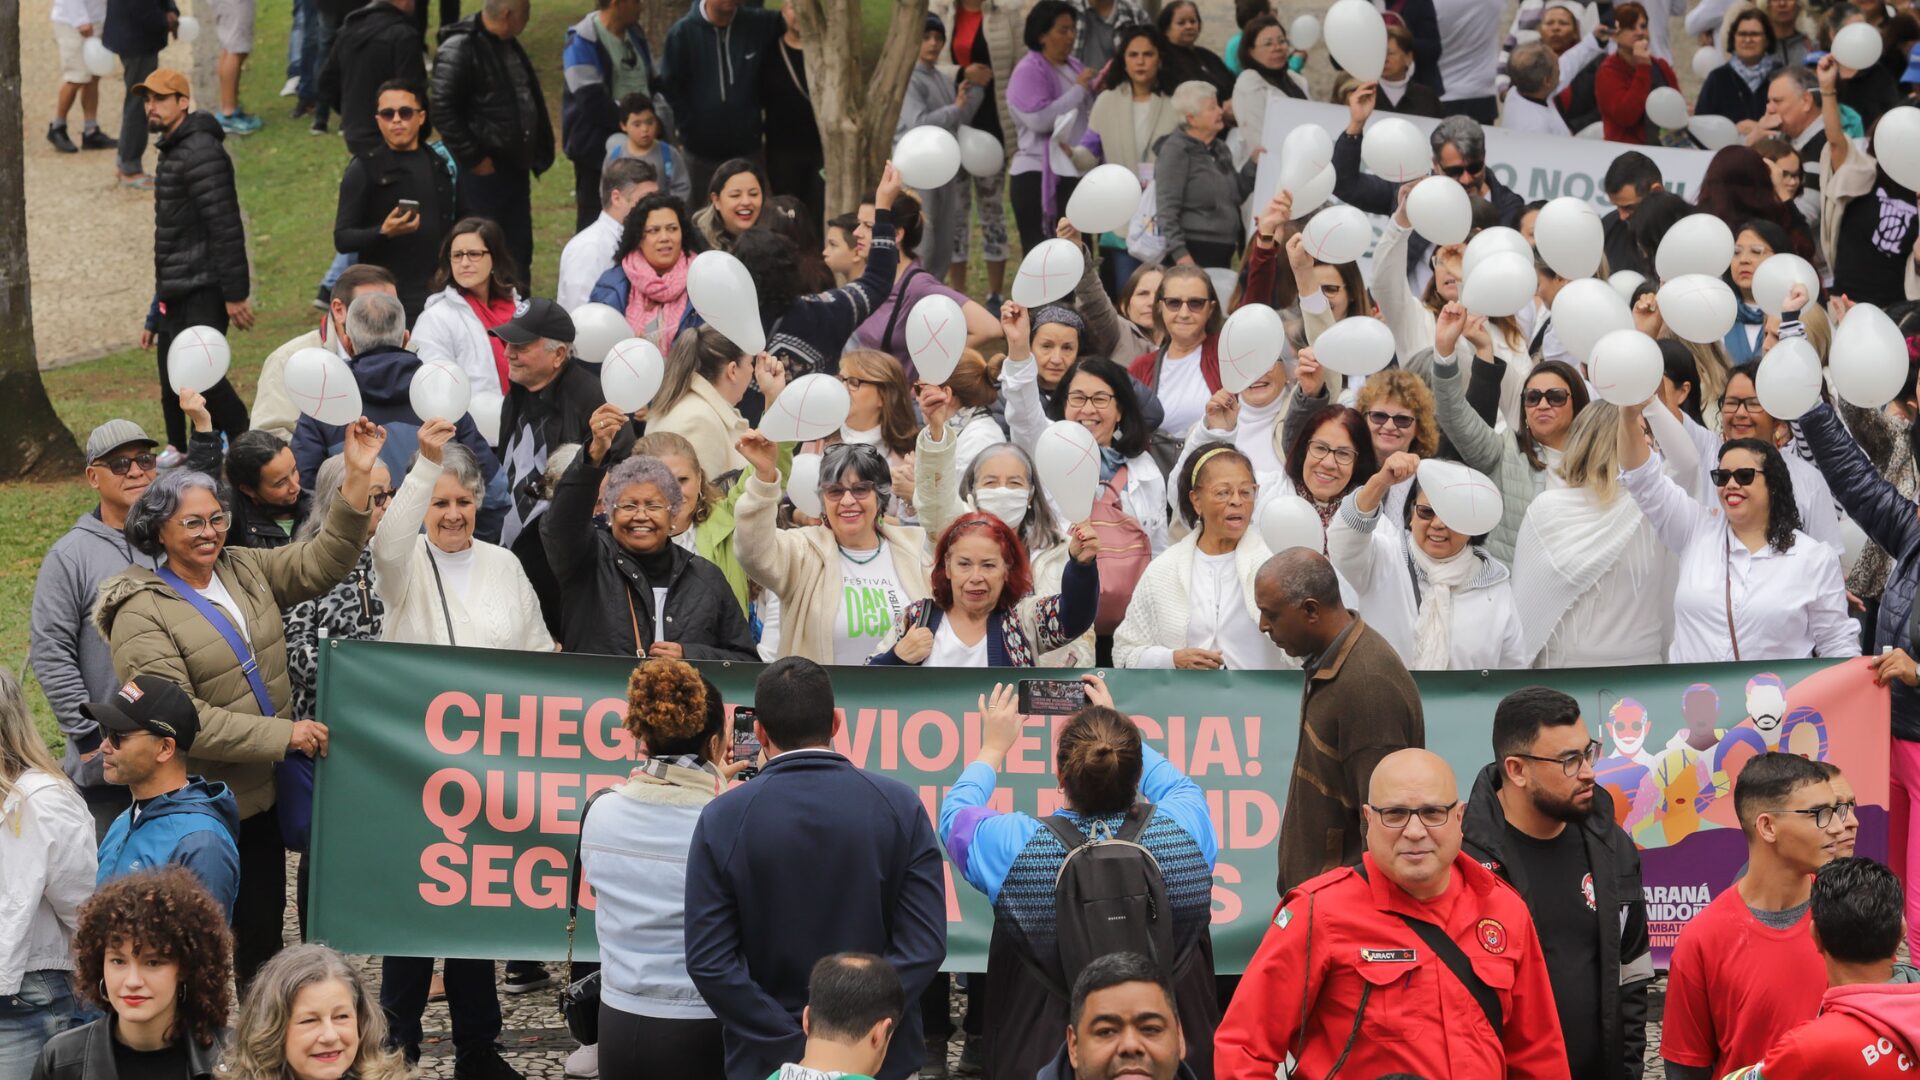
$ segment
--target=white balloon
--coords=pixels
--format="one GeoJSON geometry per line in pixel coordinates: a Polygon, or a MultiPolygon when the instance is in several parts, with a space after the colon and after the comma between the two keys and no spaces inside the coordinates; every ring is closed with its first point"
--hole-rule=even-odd
{"type": "Polygon", "coordinates": [[[1340,320],[1319,335],[1313,346],[1314,355],[1321,365],[1351,377],[1364,377],[1382,369],[1394,358],[1394,343],[1391,329],[1381,320],[1368,316],[1351,316],[1340,320]]]}
{"type": "Polygon", "coordinates": [[[1587,364],[1596,343],[1611,333],[1634,328],[1631,310],[1626,300],[1607,283],[1595,278],[1582,278],[1563,285],[1551,305],[1551,325],[1560,342],[1578,363],[1587,364]]]}
{"type": "Polygon", "coordinates": [[[1721,275],[1730,264],[1734,249],[1734,235],[1725,221],[1711,214],[1697,212],[1683,217],[1672,225],[1661,241],[1657,250],[1655,266],[1657,276],[1664,282],[1685,274],[1721,275]]]}
{"type": "Polygon", "coordinates": [[[82,52],[82,62],[87,71],[94,76],[103,77],[111,75],[115,67],[115,55],[105,45],[98,34],[83,39],[82,52]]]}
{"type": "Polygon", "coordinates": [[[1707,45],[1697,48],[1692,57],[1691,67],[1697,77],[1704,79],[1714,70],[1726,62],[1726,56],[1717,47],[1707,45]]]}
{"type": "Polygon", "coordinates": [[[656,346],[645,338],[627,337],[607,351],[601,374],[602,391],[606,402],[630,414],[649,406],[657,394],[664,377],[664,359],[656,346]]]}
{"type": "Polygon", "coordinates": [[[1295,187],[1287,188],[1292,194],[1290,220],[1297,220],[1316,210],[1330,198],[1337,181],[1336,172],[1332,164],[1325,165],[1309,179],[1295,187]]]}
{"type": "Polygon", "coordinates": [[[288,359],[284,369],[284,385],[290,399],[301,412],[326,425],[343,426],[358,420],[362,412],[361,396],[355,379],[344,361],[329,348],[309,347],[297,351],[288,359]]]}
{"type": "Polygon", "coordinates": [[[904,332],[908,353],[920,381],[943,386],[953,373],[966,347],[966,327],[964,315],[960,305],[945,295],[929,294],[916,302],[907,314],[904,332]]]}
{"type": "Polygon", "coordinates": [[[745,355],[754,355],[765,351],[766,339],[758,308],[757,290],[750,274],[739,260],[729,252],[711,250],[695,256],[687,272],[687,295],[693,307],[705,322],[723,334],[745,355]]]}
{"type": "Polygon", "coordinates": [[[1048,494],[1066,522],[1074,524],[1088,519],[1100,484],[1100,457],[1099,448],[1091,432],[1081,424],[1067,419],[1051,423],[1040,435],[1034,451],[1035,469],[1042,487],[1048,494]]]}
{"type": "Polygon", "coordinates": [[[1617,405],[1628,406],[1644,403],[1659,389],[1664,372],[1664,361],[1658,343],[1638,329],[1614,330],[1600,339],[1593,347],[1586,365],[1589,380],[1603,399],[1617,405]]]}
{"type": "Polygon", "coordinates": [[[850,410],[849,392],[838,376],[825,373],[804,375],[785,388],[762,416],[758,429],[764,435],[777,442],[801,442],[822,438],[838,430],[845,421],[850,410]]]}
{"type": "Polygon", "coordinates": [[[1503,511],[1503,499],[1497,486],[1485,475],[1463,464],[1448,460],[1429,458],[1420,462],[1417,472],[1418,482],[1440,522],[1452,530],[1472,537],[1489,533],[1500,523],[1503,511]]]}
{"type": "Polygon", "coordinates": [[[823,517],[823,508],[819,490],[822,455],[809,453],[793,455],[786,487],[787,496],[798,510],[814,518],[823,517]]]}
{"type": "Polygon", "coordinates": [[[1011,299],[1029,309],[1041,306],[1070,293],[1079,281],[1085,266],[1083,252],[1079,245],[1066,239],[1054,238],[1043,241],[1024,256],[1011,289],[1011,299]]]}
{"type": "Polygon", "coordinates": [[[615,345],[634,336],[634,332],[620,311],[606,304],[598,303],[586,303],[570,313],[576,331],[572,355],[585,362],[597,365],[603,363],[608,351],[615,345]]]}
{"type": "Polygon", "coordinates": [[[1625,300],[1630,304],[1636,291],[1646,282],[1645,276],[1633,270],[1621,270],[1613,273],[1607,279],[1608,284],[1625,300]]]}
{"type": "Polygon", "coordinates": [[[1461,274],[1463,279],[1471,278],[1481,261],[1495,253],[1508,252],[1524,256],[1530,265],[1534,254],[1533,248],[1517,230],[1502,225],[1482,230],[1469,242],[1462,258],[1461,274]]]}
{"type": "Polygon", "coordinates": [[[1290,25],[1288,39],[1294,49],[1305,51],[1310,50],[1321,41],[1322,27],[1318,17],[1308,12],[1296,17],[1290,25]]]}
{"type": "Polygon", "coordinates": [[[1083,233],[1124,232],[1136,211],[1143,193],[1140,181],[1133,169],[1124,165],[1110,163],[1097,166],[1080,179],[1069,199],[1065,215],[1072,225],[1083,233]]]}
{"type": "Polygon", "coordinates": [[[958,130],[957,140],[960,148],[962,165],[970,175],[982,178],[991,178],[999,175],[1004,167],[1005,156],[1004,145],[1001,140],[976,128],[963,125],[958,130]]]}
{"type": "Polygon", "coordinates": [[[422,420],[440,419],[455,422],[467,414],[472,398],[471,382],[463,369],[454,364],[423,362],[413,374],[409,389],[409,401],[414,413],[422,420]]]}
{"type": "Polygon", "coordinates": [[[1260,509],[1257,523],[1261,538],[1272,552],[1277,553],[1296,547],[1304,547],[1317,552],[1322,551],[1325,544],[1325,529],[1312,505],[1299,495],[1290,493],[1273,497],[1260,509]]]}
{"type": "Polygon", "coordinates": [[[1429,138],[1409,121],[1398,117],[1384,117],[1374,121],[1364,132],[1361,150],[1362,160],[1375,175],[1398,184],[1429,175],[1432,171],[1432,153],[1429,138]]]}
{"type": "Polygon", "coordinates": [[[481,393],[474,396],[469,403],[468,412],[472,419],[479,434],[491,446],[500,447],[499,431],[504,397],[497,393],[481,393]]]}
{"type": "Polygon", "coordinates": [[[1904,384],[1908,370],[1907,345],[1899,327],[1877,305],[1859,302],[1847,312],[1834,333],[1829,351],[1831,373],[1835,389],[1846,401],[1863,408],[1877,409],[1892,401],[1904,384]]]}
{"type": "Polygon", "coordinates": [[[1741,136],[1734,121],[1726,117],[1715,114],[1701,114],[1693,117],[1688,121],[1687,130],[1706,150],[1715,151],[1734,144],[1740,140],[1741,136]]]}
{"type": "Polygon", "coordinates": [[[1687,274],[1665,281],[1657,293],[1658,310],[1665,325],[1681,338],[1695,343],[1708,344],[1721,341],[1732,327],[1737,316],[1737,300],[1731,288],[1719,277],[1702,274],[1687,274]]]}
{"type": "Polygon", "coordinates": [[[1277,189],[1294,190],[1302,184],[1313,179],[1322,169],[1330,165],[1333,148],[1332,137],[1325,127],[1313,123],[1302,123],[1290,131],[1282,142],[1279,159],[1281,163],[1277,189]]]}
{"type": "Polygon", "coordinates": [[[1541,210],[1535,222],[1534,243],[1541,255],[1560,277],[1573,279],[1589,278],[1598,268],[1604,251],[1604,229],[1599,217],[1588,201],[1569,196],[1550,200],[1541,210]]]}
{"type": "Polygon", "coordinates": [[[1875,128],[1874,147],[1880,164],[1895,181],[1910,189],[1920,186],[1920,110],[1910,106],[1900,106],[1883,113],[1875,128]]]}
{"type": "Polygon", "coordinates": [[[175,336],[171,343],[166,357],[169,382],[176,394],[190,389],[202,393],[216,385],[227,375],[230,365],[230,346],[224,334],[211,326],[198,325],[188,327],[175,336]]]}
{"type": "Polygon", "coordinates": [[[893,163],[901,178],[908,186],[925,191],[943,186],[952,180],[961,167],[961,148],[955,136],[943,128],[931,125],[923,125],[907,131],[896,143],[893,152],[893,163]]]}
{"type": "Polygon", "coordinates": [[[1754,271],[1750,286],[1756,305],[1765,313],[1777,316],[1783,314],[1785,298],[1796,282],[1802,285],[1810,302],[1819,296],[1820,280],[1817,272],[1807,260],[1791,252],[1781,252],[1764,259],[1754,271]]]}
{"type": "Polygon", "coordinates": [[[1485,257],[1465,281],[1460,294],[1462,303],[1473,313],[1495,318],[1517,314],[1533,301],[1537,288],[1538,279],[1531,258],[1506,250],[1485,257]]]}
{"type": "Polygon", "coordinates": [[[1385,23],[1380,13],[1369,0],[1337,0],[1325,14],[1323,26],[1323,34],[1333,59],[1357,81],[1363,83],[1379,80],[1384,67],[1387,38],[1385,23]]]}
{"type": "Polygon", "coordinates": [[[1663,86],[1651,91],[1646,98],[1645,115],[1660,127],[1672,130],[1685,127],[1690,116],[1685,97],[1676,88],[1663,86]]]}
{"type": "Polygon", "coordinates": [[[1868,69],[1878,63],[1883,51],[1883,40],[1877,28],[1867,22],[1857,22],[1842,28],[1833,35],[1830,52],[1841,65],[1857,70],[1868,69]]]}
{"type": "Polygon", "coordinates": [[[1318,261],[1329,263],[1347,263],[1356,261],[1365,253],[1373,238],[1371,226],[1365,214],[1353,206],[1341,204],[1323,209],[1311,218],[1302,231],[1303,248],[1318,261]]]}
{"type": "Polygon", "coordinates": [[[1862,529],[1848,516],[1842,515],[1840,519],[1840,527],[1842,542],[1842,550],[1843,576],[1850,576],[1853,569],[1869,540],[1862,529]]]}
{"type": "Polygon", "coordinates": [[[178,40],[183,43],[192,43],[200,36],[200,24],[196,17],[184,16],[179,16],[176,34],[178,40]]]}
{"type": "Polygon", "coordinates": [[[1279,314],[1266,304],[1248,303],[1236,310],[1225,322],[1218,339],[1219,372],[1222,388],[1238,395],[1271,370],[1280,357],[1284,338],[1284,326],[1279,314]]]}
{"type": "Polygon", "coordinates": [[[1433,244],[1446,245],[1461,243],[1466,240],[1471,230],[1471,200],[1462,186],[1450,177],[1434,176],[1418,182],[1409,193],[1406,202],[1406,212],[1413,229],[1433,244]]]}
{"type": "Polygon", "coordinates": [[[1778,420],[1797,420],[1819,401],[1823,380],[1819,357],[1812,345],[1803,338],[1790,338],[1781,341],[1765,354],[1755,375],[1755,391],[1763,408],[1778,420]]]}

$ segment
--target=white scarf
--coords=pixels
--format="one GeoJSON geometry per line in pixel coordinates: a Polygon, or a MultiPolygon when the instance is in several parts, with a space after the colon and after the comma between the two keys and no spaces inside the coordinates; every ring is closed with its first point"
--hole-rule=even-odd
{"type": "Polygon", "coordinates": [[[1404,95],[1411,81],[1411,73],[1406,77],[1399,80],[1388,80],[1383,78],[1378,81],[1379,89],[1386,98],[1389,104],[1397,106],[1404,95]]]}
{"type": "Polygon", "coordinates": [[[1447,670],[1451,664],[1452,603],[1454,590],[1469,587],[1480,575],[1483,564],[1473,546],[1466,546],[1447,560],[1437,560],[1426,554],[1409,531],[1405,538],[1407,549],[1426,586],[1416,617],[1414,629],[1414,660],[1410,667],[1417,670],[1447,670]]]}
{"type": "MultiPolygon", "coordinates": [[[[1541,493],[1529,507],[1516,541],[1512,591],[1522,626],[1523,649],[1529,657],[1537,656],[1551,638],[1562,617],[1621,559],[1645,519],[1636,502],[1620,490],[1609,503],[1601,504],[1584,488],[1541,493]]],[[[1633,566],[1631,573],[1636,583],[1651,585],[1657,566],[1633,566]]]]}

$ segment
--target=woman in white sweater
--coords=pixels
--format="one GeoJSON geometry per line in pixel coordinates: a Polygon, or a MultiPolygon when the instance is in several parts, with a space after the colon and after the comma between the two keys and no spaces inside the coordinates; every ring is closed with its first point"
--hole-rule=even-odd
{"type": "Polygon", "coordinates": [[[785,367],[764,354],[758,358],[744,355],[722,334],[708,325],[682,333],[667,354],[662,386],[655,396],[646,427],[648,433],[666,432],[680,435],[693,445],[701,468],[707,477],[719,477],[746,467],[733,445],[751,426],[736,408],[757,376],[769,407],[786,380],[785,367]]]}

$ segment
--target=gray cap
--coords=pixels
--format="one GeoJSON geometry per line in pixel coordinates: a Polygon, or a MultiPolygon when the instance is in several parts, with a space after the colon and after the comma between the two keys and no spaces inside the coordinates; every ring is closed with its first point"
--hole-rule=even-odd
{"type": "Polygon", "coordinates": [[[150,437],[138,424],[126,419],[112,419],[98,426],[89,435],[86,445],[87,462],[98,461],[113,450],[132,443],[141,443],[157,447],[159,443],[150,437]]]}

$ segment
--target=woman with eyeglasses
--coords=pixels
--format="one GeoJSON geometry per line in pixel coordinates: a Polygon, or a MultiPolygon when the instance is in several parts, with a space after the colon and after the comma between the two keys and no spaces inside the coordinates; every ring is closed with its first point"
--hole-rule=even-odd
{"type": "Polygon", "coordinates": [[[1438,514],[1418,480],[1419,456],[1404,452],[1392,454],[1366,483],[1347,496],[1327,532],[1328,558],[1358,595],[1357,610],[1391,643],[1413,670],[1465,670],[1519,668],[1532,659],[1523,652],[1520,623],[1507,565],[1487,553],[1484,535],[1472,536],[1453,529],[1438,514]],[[1410,484],[1402,518],[1382,528],[1382,510],[1388,490],[1400,483],[1410,484]]]}
{"type": "MultiPolygon", "coordinates": [[[[1735,440],[1757,440],[1779,449],[1791,480],[1799,517],[1796,526],[1836,551],[1844,550],[1840,513],[1824,473],[1811,461],[1795,435],[1794,426],[1767,413],[1759,398],[1755,383],[1760,363],[1751,362],[1732,369],[1719,402],[1720,436],[1693,424],[1683,425],[1698,450],[1703,470],[1711,470],[1723,443],[1735,440]]],[[[1698,481],[1692,488],[1703,502],[1710,497],[1715,485],[1698,481]]],[[[1793,337],[1800,332],[1797,319],[1788,319],[1784,333],[1793,337]]]]}
{"type": "Polygon", "coordinates": [[[685,286],[696,235],[684,205],[677,199],[657,191],[644,197],[628,211],[612,264],[595,282],[590,301],[605,304],[624,314],[635,335],[650,341],[664,353],[673,346],[693,311],[685,286]]]}
{"type": "Polygon", "coordinates": [[[725,335],[708,325],[682,332],[666,355],[662,383],[650,406],[646,431],[679,434],[694,446],[699,465],[708,476],[719,476],[745,468],[745,462],[733,447],[735,442],[750,426],[737,407],[758,378],[764,403],[770,406],[786,383],[786,368],[766,353],[754,358],[741,353],[725,335]]]}
{"type": "MultiPolygon", "coordinates": [[[[727,580],[742,613],[750,613],[749,577],[740,563],[735,548],[736,505],[745,489],[745,473],[735,476],[731,487],[724,490],[707,478],[689,441],[673,432],[650,431],[634,443],[632,455],[658,459],[672,475],[684,498],[668,527],[673,543],[713,563],[727,580]]],[[[781,444],[778,468],[783,480],[791,473],[792,444],[781,444]]]]}
{"type": "Polygon", "coordinates": [[[1768,83],[1779,61],[1770,54],[1774,41],[1771,22],[1761,10],[1749,8],[1735,15],[1725,29],[1723,43],[1727,62],[1709,72],[1702,83],[1694,107],[1694,115],[1718,115],[1733,121],[1744,137],[1766,113],[1768,83]]]}
{"type": "Polygon", "coordinates": [[[736,550],[751,580],[780,598],[781,655],[801,656],[826,665],[862,665],[887,642],[907,605],[930,595],[928,542],[923,528],[887,522],[883,509],[893,498],[893,471],[879,449],[861,442],[828,445],[821,459],[819,487],[824,519],[820,524],[781,530],[776,519],[784,492],[778,470],[779,448],[759,431],[749,431],[736,444],[752,470],[737,506],[736,550]]]}
{"type": "MultiPolygon", "coordinates": [[[[1357,392],[1354,408],[1365,420],[1375,460],[1383,462],[1396,453],[1411,452],[1422,458],[1432,457],[1439,451],[1440,435],[1434,394],[1425,381],[1407,369],[1389,368],[1371,375],[1357,392]]],[[[1310,417],[1325,405],[1328,397],[1325,373],[1310,347],[1299,352],[1294,370],[1299,391],[1290,404],[1280,437],[1282,446],[1292,444],[1310,417]]],[[[1401,516],[1410,486],[1403,482],[1393,486],[1386,497],[1389,517],[1401,516]]]]}
{"type": "Polygon", "coordinates": [[[380,86],[375,115],[383,143],[352,158],[340,181],[333,239],[335,251],[356,253],[355,261],[381,266],[393,274],[409,325],[418,319],[430,291],[442,240],[456,222],[455,177],[450,161],[423,139],[426,111],[421,89],[398,80],[380,86]]]}
{"type": "Polygon", "coordinates": [[[520,298],[515,284],[518,274],[502,228],[487,218],[468,217],[455,224],[440,249],[439,267],[433,281],[434,294],[428,297],[413,327],[409,347],[417,353],[447,357],[468,375],[475,401],[504,397],[509,388],[505,343],[490,332],[514,317],[520,298]]]}
{"type": "Polygon", "coordinates": [[[1636,0],[1614,5],[1614,49],[1600,64],[1593,87],[1603,124],[1603,136],[1607,141],[1640,144],[1652,143],[1657,129],[1646,115],[1646,100],[1655,87],[1680,88],[1680,82],[1669,62],[1653,54],[1647,7],[1636,0]]]}
{"type": "Polygon", "coordinates": [[[1178,265],[1165,269],[1156,301],[1155,323],[1163,342],[1159,349],[1134,358],[1128,372],[1154,394],[1164,412],[1159,429],[1176,439],[1184,440],[1196,422],[1202,421],[1208,399],[1221,388],[1218,348],[1219,333],[1225,319],[1210,276],[1198,266],[1178,265]]]}
{"type": "Polygon", "coordinates": [[[1343,405],[1325,405],[1310,415],[1289,445],[1285,460],[1289,489],[1313,506],[1324,528],[1329,527],[1347,495],[1375,477],[1380,462],[1374,451],[1367,421],[1358,411],[1343,405]]]}
{"type": "Polygon", "coordinates": [[[1771,222],[1748,221],[1738,228],[1733,258],[1724,276],[1738,298],[1737,319],[1722,341],[1729,359],[1736,365],[1757,361],[1778,341],[1779,317],[1769,315],[1760,309],[1752,291],[1754,273],[1762,262],[1781,251],[1792,251],[1783,232],[1771,222]]]}
{"type": "MultiPolygon", "coordinates": [[[[1290,407],[1287,402],[1299,402],[1299,396],[1287,393],[1295,385],[1289,380],[1286,362],[1281,359],[1237,396],[1224,388],[1209,398],[1203,422],[1194,426],[1175,465],[1174,476],[1180,476],[1195,455],[1216,444],[1227,443],[1244,455],[1252,466],[1260,491],[1260,504],[1292,487],[1286,477],[1285,442],[1281,420],[1290,407]]],[[[1303,350],[1302,357],[1310,357],[1310,350],[1303,350]]]]}
{"type": "Polygon", "coordinates": [[[759,166],[746,159],[734,158],[721,164],[713,173],[707,191],[708,204],[693,214],[692,223],[706,250],[732,251],[738,240],[758,224],[765,199],[766,187],[759,166]]]}
{"type": "Polygon", "coordinates": [[[893,499],[886,505],[885,515],[910,524],[914,522],[913,501],[914,490],[913,453],[920,428],[905,370],[892,356],[875,350],[855,349],[840,355],[838,377],[849,393],[850,409],[838,432],[827,441],[870,445],[884,454],[892,474],[893,499]]]}
{"type": "Polygon", "coordinates": [[[1802,169],[1802,160],[1798,152],[1786,139],[1771,135],[1753,144],[1753,149],[1767,162],[1776,195],[1785,203],[1793,205],[1801,193],[1803,184],[1802,169]]]}
{"type": "Polygon", "coordinates": [[[1266,111],[1272,96],[1306,101],[1311,96],[1306,79],[1292,65],[1293,55],[1286,28],[1272,13],[1261,13],[1245,24],[1236,48],[1239,70],[1231,96],[1234,118],[1246,138],[1250,154],[1264,151],[1263,137],[1266,111]]]}

